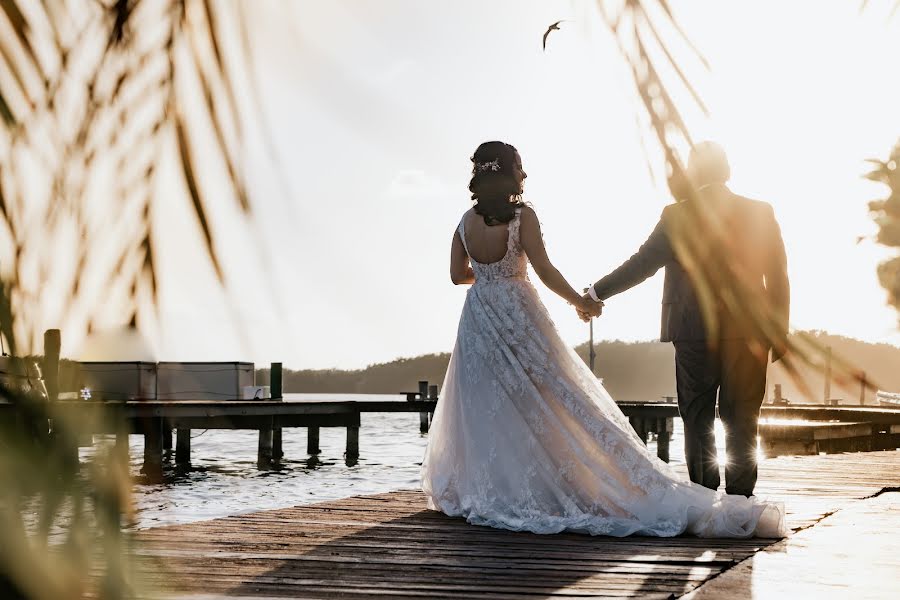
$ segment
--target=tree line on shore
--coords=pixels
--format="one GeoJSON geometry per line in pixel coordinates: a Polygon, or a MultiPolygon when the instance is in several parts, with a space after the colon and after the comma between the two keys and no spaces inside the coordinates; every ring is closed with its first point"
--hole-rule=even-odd
{"type": "MultiPolygon", "coordinates": [[[[332,369],[302,370],[285,369],[283,373],[284,391],[288,393],[347,393],[396,394],[417,390],[417,381],[424,380],[441,386],[449,361],[450,353],[435,353],[370,365],[365,368],[352,370],[332,369]]],[[[675,395],[674,352],[672,345],[655,341],[641,342],[605,341],[595,344],[595,372],[611,395],[619,401],[651,401],[675,395]]],[[[823,346],[831,347],[835,357],[848,361],[865,371],[868,380],[881,389],[900,392],[900,348],[887,344],[875,344],[822,332],[805,332],[815,337],[823,346]]],[[[800,370],[800,381],[793,380],[777,364],[770,367],[768,383],[768,397],[772,397],[774,384],[782,384],[782,395],[793,402],[822,402],[824,378],[822,370],[810,365],[800,370]]],[[[844,404],[857,404],[860,398],[860,386],[855,382],[842,388],[841,382],[833,381],[831,398],[841,398],[844,404]]],[[[588,347],[587,343],[576,346],[576,351],[587,363],[588,347]]],[[[257,369],[257,382],[268,382],[268,369],[257,369]]],[[[873,403],[874,394],[870,391],[866,393],[867,403],[873,403]]]]}

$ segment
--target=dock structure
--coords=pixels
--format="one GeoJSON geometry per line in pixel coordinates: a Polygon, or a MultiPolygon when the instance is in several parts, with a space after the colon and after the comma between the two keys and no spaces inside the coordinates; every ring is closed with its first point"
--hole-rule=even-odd
{"type": "MultiPolygon", "coordinates": [[[[319,432],[322,427],[346,428],[345,462],[352,466],[358,462],[361,418],[362,413],[419,413],[420,431],[427,433],[438,401],[438,386],[420,382],[421,392],[397,396],[397,400],[327,401],[283,400],[215,400],[57,401],[50,404],[50,416],[69,424],[77,434],[90,440],[91,434],[116,434],[118,443],[127,451],[128,434],[144,436],[143,473],[150,479],[161,478],[168,458],[174,457],[175,467],[190,467],[192,430],[221,429],[249,429],[259,431],[258,466],[262,470],[276,466],[283,457],[282,442],[285,428],[303,428],[307,429],[307,454],[319,454],[319,432]]],[[[801,405],[776,406],[762,407],[760,432],[763,450],[768,455],[880,450],[900,447],[900,408],[801,405]]],[[[620,407],[645,444],[652,436],[656,443],[657,455],[668,463],[670,442],[678,412],[677,405],[666,402],[620,402],[620,407]]],[[[15,406],[0,400],[0,418],[15,418],[15,406]]],[[[77,457],[77,447],[72,446],[71,455],[77,457]]]]}
{"type": "Polygon", "coordinates": [[[418,491],[401,491],[234,516],[196,523],[138,531],[136,541],[153,583],[179,598],[209,598],[227,596],[250,598],[442,598],[491,599],[629,597],[648,598],[803,598],[807,597],[896,598],[900,582],[900,451],[772,458],[761,462],[758,495],[785,502],[791,535],[783,540],[750,539],[742,540],[631,537],[622,539],[574,534],[538,535],[480,527],[426,509],[424,494],[418,491]]]}

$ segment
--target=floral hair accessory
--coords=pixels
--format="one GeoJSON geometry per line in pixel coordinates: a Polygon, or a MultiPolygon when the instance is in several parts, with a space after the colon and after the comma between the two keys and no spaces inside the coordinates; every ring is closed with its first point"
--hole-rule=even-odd
{"type": "Polygon", "coordinates": [[[500,169],[499,159],[495,159],[488,162],[481,162],[475,163],[475,172],[494,171],[499,171],[500,169]]]}

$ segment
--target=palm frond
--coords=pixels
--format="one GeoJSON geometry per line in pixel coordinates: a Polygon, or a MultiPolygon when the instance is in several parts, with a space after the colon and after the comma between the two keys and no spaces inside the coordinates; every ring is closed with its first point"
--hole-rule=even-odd
{"type": "MultiPolygon", "coordinates": [[[[206,259],[222,286],[228,278],[216,248],[217,231],[210,211],[222,204],[206,195],[204,181],[212,176],[225,180],[240,215],[253,224],[252,198],[239,161],[245,126],[262,124],[261,110],[245,111],[235,90],[244,73],[234,66],[229,51],[241,56],[241,45],[225,43],[239,36],[222,28],[240,18],[226,19],[224,12],[244,10],[237,5],[201,0],[72,0],[68,2],[0,0],[0,25],[15,33],[0,41],[0,174],[0,224],[5,235],[0,250],[0,334],[14,355],[38,352],[44,324],[49,317],[65,324],[72,336],[118,322],[136,328],[146,322],[141,311],[158,306],[159,280],[154,213],[159,203],[172,201],[159,195],[164,155],[173,155],[184,182],[184,200],[196,217],[206,259]],[[66,294],[67,301],[48,317],[49,295],[66,294]],[[221,159],[218,164],[198,159],[200,149],[221,159]],[[47,243],[48,239],[68,240],[66,247],[47,243]],[[199,99],[193,92],[194,83],[202,90],[199,99]]],[[[60,485],[60,473],[74,481],[70,464],[40,462],[45,455],[17,451],[6,444],[0,456],[0,468],[49,475],[40,482],[23,475],[43,495],[45,511],[37,528],[25,527],[21,520],[0,528],[0,548],[35,549],[16,571],[0,551],[0,580],[12,574],[16,589],[45,590],[44,598],[89,589],[98,569],[84,561],[99,555],[114,580],[128,554],[118,535],[118,518],[129,510],[127,460],[99,453],[82,486],[60,485]],[[65,553],[45,556],[48,525],[65,509],[72,518],[65,553]],[[86,516],[89,504],[108,544],[96,551],[86,516]]],[[[56,449],[79,426],[60,417],[53,420],[60,437],[46,443],[56,449]]],[[[106,579],[104,590],[123,597],[122,583],[106,579]]],[[[48,414],[32,413],[35,424],[47,424],[48,414]]],[[[5,444],[18,437],[4,428],[0,440],[5,444]]],[[[0,389],[2,397],[16,400],[15,392],[0,389]]],[[[102,420],[102,413],[82,417],[102,420]]],[[[115,422],[103,427],[115,431],[115,422]]],[[[34,408],[22,401],[23,410],[34,408]]]]}
{"type": "MultiPolygon", "coordinates": [[[[875,167],[864,177],[882,184],[887,188],[888,193],[887,197],[869,202],[868,208],[878,228],[875,238],[878,243],[888,247],[900,248],[900,142],[898,142],[885,160],[873,159],[867,160],[875,167]]],[[[888,294],[888,303],[900,310],[900,255],[880,263],[877,271],[879,281],[888,294]]]]}
{"type": "Polygon", "coordinates": [[[211,226],[208,220],[197,182],[194,163],[187,136],[187,126],[179,115],[176,119],[176,133],[181,164],[185,180],[193,207],[194,213],[198,220],[202,231],[208,255],[214,267],[216,274],[220,281],[224,281],[224,275],[217,259],[211,226]]]}

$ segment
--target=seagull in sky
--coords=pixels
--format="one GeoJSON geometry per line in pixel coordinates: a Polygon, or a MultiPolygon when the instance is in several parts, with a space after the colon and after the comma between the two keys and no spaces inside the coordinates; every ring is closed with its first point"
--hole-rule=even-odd
{"type": "Polygon", "coordinates": [[[546,31],[543,35],[543,50],[546,51],[546,46],[548,37],[552,31],[560,29],[559,25],[566,20],[560,20],[550,25],[546,31]]]}

